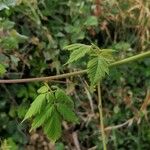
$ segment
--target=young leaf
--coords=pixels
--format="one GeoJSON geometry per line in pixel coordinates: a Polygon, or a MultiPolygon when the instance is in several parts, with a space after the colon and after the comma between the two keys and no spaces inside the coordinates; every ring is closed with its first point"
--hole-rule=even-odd
{"type": "Polygon", "coordinates": [[[23,121],[31,117],[41,111],[41,107],[42,107],[46,99],[45,94],[40,94],[40,96],[39,94],[35,100],[34,100],[26,114],[23,121]]]}
{"type": "Polygon", "coordinates": [[[47,105],[44,111],[43,111],[38,115],[34,118],[31,129],[30,130],[30,131],[39,127],[43,124],[44,124],[45,121],[53,115],[53,112],[55,108],[54,106],[47,105]]]}
{"type": "Polygon", "coordinates": [[[44,85],[45,86],[43,86],[36,91],[39,93],[44,93],[48,92],[49,88],[48,87],[44,85]]]}
{"type": "Polygon", "coordinates": [[[55,93],[56,101],[59,103],[65,104],[72,108],[74,108],[74,104],[71,98],[67,95],[66,94],[63,90],[58,88],[55,93]]]}
{"type": "Polygon", "coordinates": [[[57,107],[58,112],[61,114],[64,120],[75,123],[78,123],[78,119],[76,115],[72,109],[66,105],[64,104],[58,104],[57,107]]]}
{"type": "Polygon", "coordinates": [[[58,112],[56,111],[57,110],[53,111],[53,114],[49,120],[45,123],[44,127],[44,131],[47,136],[48,134],[49,139],[53,141],[51,142],[56,142],[56,140],[58,140],[60,138],[62,130],[61,125],[61,118],[58,112]]]}
{"type": "Polygon", "coordinates": [[[112,54],[114,51],[115,50],[109,49],[102,49],[100,55],[101,56],[109,63],[113,61],[114,61],[112,54]]]}
{"type": "Polygon", "coordinates": [[[79,50],[77,49],[83,48],[88,49],[92,47],[89,45],[82,44],[78,43],[75,44],[72,44],[64,47],[64,49],[66,49],[70,51],[79,50]]]}
{"type": "Polygon", "coordinates": [[[106,73],[108,74],[109,72],[108,63],[103,57],[99,56],[98,56],[96,57],[95,57],[88,62],[87,66],[88,70],[87,69],[88,76],[92,85],[98,84],[96,83],[101,80],[105,75],[106,73]]]}
{"type": "Polygon", "coordinates": [[[71,54],[69,59],[66,64],[71,63],[81,58],[91,50],[91,46],[82,44],[71,44],[73,45],[68,45],[70,46],[65,47],[66,49],[74,51],[71,53],[71,54]]]}

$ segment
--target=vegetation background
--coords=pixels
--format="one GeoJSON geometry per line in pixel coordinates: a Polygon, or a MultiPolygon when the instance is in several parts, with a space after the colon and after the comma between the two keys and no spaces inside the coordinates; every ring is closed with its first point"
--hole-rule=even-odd
{"type": "MultiPolygon", "coordinates": [[[[7,71],[1,78],[8,79],[37,77],[44,76],[50,76],[74,71],[79,68],[84,69],[87,59],[86,57],[79,62],[68,66],[64,66],[68,58],[69,53],[63,50],[64,46],[74,43],[82,43],[86,44],[95,43],[101,48],[110,48],[115,50],[115,59],[118,60],[146,51],[150,50],[150,0],[85,0],[87,1],[76,0],[0,0],[0,65],[1,73],[7,71]]],[[[150,93],[150,58],[111,69],[110,75],[103,80],[102,85],[102,91],[104,120],[108,150],[149,150],[150,144],[150,119],[149,115],[150,93]]],[[[36,90],[43,84],[38,82],[33,83],[15,84],[0,84],[0,137],[2,150],[50,150],[54,149],[54,145],[49,141],[40,129],[36,131],[29,133],[30,123],[28,122],[20,124],[31,103],[37,95],[36,90]]],[[[97,98],[96,94],[91,94],[88,87],[89,83],[86,76],[78,76],[56,81],[51,85],[58,85],[66,90],[67,94],[71,95],[75,103],[77,113],[80,119],[80,124],[76,125],[63,123],[63,136],[55,145],[56,150],[72,149],[81,150],[102,150],[101,134],[99,132],[99,116],[97,108],[97,98]]]]}

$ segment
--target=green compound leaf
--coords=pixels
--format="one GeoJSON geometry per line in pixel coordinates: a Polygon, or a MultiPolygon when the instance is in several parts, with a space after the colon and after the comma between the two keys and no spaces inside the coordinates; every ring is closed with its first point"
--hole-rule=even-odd
{"type": "Polygon", "coordinates": [[[56,100],[58,103],[65,104],[70,107],[73,108],[74,108],[74,104],[71,98],[67,95],[66,94],[63,90],[58,88],[55,93],[56,100]]]}
{"type": "Polygon", "coordinates": [[[44,85],[45,86],[40,87],[37,91],[39,93],[44,93],[48,92],[49,88],[48,87],[44,85]]]}
{"type": "Polygon", "coordinates": [[[64,104],[58,104],[57,107],[58,112],[62,115],[63,119],[69,122],[78,123],[78,118],[74,112],[71,108],[64,104]]]}
{"type": "Polygon", "coordinates": [[[49,120],[47,120],[47,121],[44,125],[44,131],[45,133],[52,142],[56,142],[56,140],[58,140],[60,138],[62,130],[61,125],[61,121],[62,123],[61,117],[57,111],[55,111],[57,110],[53,111],[53,113],[49,120]]]}
{"type": "Polygon", "coordinates": [[[39,95],[38,95],[31,105],[25,116],[25,117],[23,121],[33,116],[34,115],[35,115],[39,112],[40,114],[41,109],[44,104],[46,100],[46,94],[41,94],[39,95]]]}
{"type": "Polygon", "coordinates": [[[101,79],[102,81],[103,76],[104,78],[106,73],[108,74],[109,73],[109,69],[108,67],[109,63],[106,61],[104,57],[98,56],[93,58],[88,62],[87,66],[88,70],[87,69],[88,76],[92,85],[96,85],[101,79]]]}
{"type": "Polygon", "coordinates": [[[50,118],[52,116],[55,109],[55,107],[50,105],[47,105],[45,109],[46,110],[44,110],[38,115],[34,118],[31,129],[30,130],[30,131],[39,127],[43,124],[44,124],[46,120],[50,118]]]}
{"type": "Polygon", "coordinates": [[[62,90],[57,87],[57,89],[53,91],[51,90],[49,91],[50,88],[49,87],[45,85],[46,86],[42,86],[38,91],[40,93],[35,100],[34,100],[25,116],[23,121],[32,117],[32,125],[30,131],[39,127],[43,127],[45,133],[49,138],[50,140],[54,142],[60,138],[61,134],[61,126],[63,119],[70,122],[77,123],[78,123],[78,119],[75,113],[74,112],[74,104],[70,97],[66,95],[66,93],[62,90]]]}
{"type": "Polygon", "coordinates": [[[81,44],[71,44],[73,45],[66,46],[65,49],[67,49],[74,52],[71,53],[71,54],[69,59],[66,64],[72,63],[73,62],[83,57],[84,55],[85,57],[85,53],[86,55],[89,51],[90,53],[91,47],[92,46],[81,44]]]}

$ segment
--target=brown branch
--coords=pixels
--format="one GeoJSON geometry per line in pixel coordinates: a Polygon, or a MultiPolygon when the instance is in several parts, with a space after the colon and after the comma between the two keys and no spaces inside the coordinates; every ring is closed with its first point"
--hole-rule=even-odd
{"type": "MultiPolygon", "coordinates": [[[[64,74],[52,76],[46,77],[29,78],[25,79],[12,79],[0,80],[0,84],[3,83],[24,83],[28,82],[43,81],[49,81],[58,79],[67,78],[67,77],[79,75],[84,74],[88,71],[86,70],[80,70],[82,71],[78,71],[64,74]]],[[[149,57],[150,55],[150,51],[148,51],[143,53],[127,58],[119,61],[113,62],[115,63],[110,64],[110,67],[117,66],[128,63],[134,61],[147,57],[149,57]]]]}
{"type": "Polygon", "coordinates": [[[81,150],[80,145],[78,138],[77,132],[73,132],[72,135],[75,147],[76,147],[76,150],[81,150]]]}
{"type": "Polygon", "coordinates": [[[104,130],[107,131],[116,129],[121,128],[127,125],[129,126],[133,121],[134,118],[132,118],[123,123],[118,125],[106,127],[104,130]]]}
{"type": "Polygon", "coordinates": [[[0,80],[0,83],[25,83],[37,81],[50,81],[54,82],[54,80],[59,79],[66,78],[72,76],[74,76],[86,73],[86,70],[80,70],[82,71],[78,71],[64,74],[51,76],[47,77],[40,77],[34,78],[20,79],[12,79],[4,80],[0,80]]]}

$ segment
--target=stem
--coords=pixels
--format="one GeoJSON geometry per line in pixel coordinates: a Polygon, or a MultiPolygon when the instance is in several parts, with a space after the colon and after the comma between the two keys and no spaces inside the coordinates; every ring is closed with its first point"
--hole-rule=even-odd
{"type": "MultiPolygon", "coordinates": [[[[24,83],[28,82],[41,81],[50,81],[58,79],[66,78],[67,77],[79,75],[84,74],[88,71],[86,70],[80,70],[82,71],[78,71],[64,74],[52,76],[46,77],[29,78],[25,79],[14,79],[10,80],[12,79],[6,80],[0,80],[0,83],[24,83]]],[[[150,51],[149,51],[142,53],[128,58],[122,59],[124,60],[117,61],[111,64],[110,63],[110,67],[118,66],[124,64],[134,61],[147,57],[150,57],[150,51]]]]}
{"type": "Polygon", "coordinates": [[[124,60],[117,61],[111,64],[110,63],[110,67],[116,66],[128,63],[134,61],[147,57],[150,57],[150,51],[146,51],[148,52],[143,52],[143,53],[132,56],[128,58],[122,59],[124,60]]]}
{"type": "Polygon", "coordinates": [[[99,82],[97,86],[98,94],[98,106],[100,118],[100,125],[102,137],[103,147],[104,150],[107,150],[106,143],[105,135],[104,128],[103,115],[102,107],[102,103],[101,92],[100,84],[99,82]]]}
{"type": "Polygon", "coordinates": [[[51,76],[47,77],[40,77],[34,78],[20,79],[14,79],[10,80],[12,79],[6,80],[0,80],[0,83],[27,83],[25,82],[29,83],[27,82],[42,81],[50,81],[54,82],[54,80],[59,79],[66,78],[72,76],[80,75],[81,74],[86,73],[86,70],[80,70],[82,71],[78,71],[64,74],[51,76]]]}

